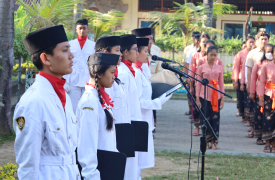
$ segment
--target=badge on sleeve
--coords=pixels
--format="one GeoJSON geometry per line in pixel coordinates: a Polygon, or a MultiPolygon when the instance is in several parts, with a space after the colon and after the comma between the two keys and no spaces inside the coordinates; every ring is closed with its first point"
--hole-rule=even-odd
{"type": "Polygon", "coordinates": [[[23,117],[18,117],[16,120],[19,130],[22,131],[25,125],[25,118],[23,117]]]}

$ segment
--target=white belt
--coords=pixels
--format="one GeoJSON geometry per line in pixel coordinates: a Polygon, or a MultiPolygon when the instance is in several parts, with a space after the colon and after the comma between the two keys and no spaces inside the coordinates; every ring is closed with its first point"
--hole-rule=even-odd
{"type": "Polygon", "coordinates": [[[41,156],[40,159],[40,165],[46,165],[50,166],[50,165],[54,166],[54,165],[58,166],[62,166],[72,164],[76,164],[76,158],[75,153],[71,154],[62,156],[41,156]]]}

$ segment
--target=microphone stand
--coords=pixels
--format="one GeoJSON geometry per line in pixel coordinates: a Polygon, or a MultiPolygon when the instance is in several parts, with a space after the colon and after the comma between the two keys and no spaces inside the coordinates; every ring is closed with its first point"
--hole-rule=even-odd
{"type": "MultiPolygon", "coordinates": [[[[199,82],[204,85],[204,99],[206,96],[206,86],[219,92],[223,94],[228,97],[232,98],[233,97],[213,87],[208,85],[209,83],[208,79],[204,79],[201,81],[196,78],[189,75],[181,71],[181,73],[176,73],[180,76],[178,78],[186,90],[188,94],[191,98],[199,112],[203,120],[203,123],[202,128],[203,134],[201,138],[200,136],[200,150],[202,153],[201,172],[201,180],[204,180],[205,161],[205,155],[207,142],[206,144],[206,133],[207,127],[213,135],[215,140],[218,140],[218,138],[212,128],[209,122],[206,118],[206,99],[204,102],[205,109],[204,107],[204,114],[201,110],[196,102],[194,98],[191,94],[185,83],[182,79],[184,77],[188,77],[194,79],[194,80],[199,82]]],[[[169,71],[169,66],[167,63],[163,62],[162,65],[163,69],[168,69],[169,71]]]]}

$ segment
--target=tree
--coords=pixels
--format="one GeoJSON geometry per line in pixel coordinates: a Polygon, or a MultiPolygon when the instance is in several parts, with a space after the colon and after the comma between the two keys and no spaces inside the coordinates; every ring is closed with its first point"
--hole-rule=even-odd
{"type": "Polygon", "coordinates": [[[34,2],[30,5],[26,3],[22,0],[17,0],[26,12],[26,16],[28,17],[28,21],[25,28],[27,32],[31,32],[39,28],[45,27],[45,26],[62,24],[67,29],[72,29],[74,25],[73,21],[74,17],[74,12],[75,4],[79,3],[79,0],[40,0],[40,3],[34,3],[34,2]]]}
{"type": "Polygon", "coordinates": [[[13,46],[14,40],[14,0],[0,0],[0,37],[1,41],[0,46],[0,66],[2,69],[0,67],[0,135],[10,134],[12,133],[11,128],[11,94],[12,80],[13,58],[14,44],[13,46]]]}
{"type": "Polygon", "coordinates": [[[208,13],[206,15],[207,20],[205,24],[207,27],[212,27],[213,10],[213,0],[203,0],[204,7],[205,5],[208,10],[208,13]]]}
{"type": "Polygon", "coordinates": [[[169,34],[169,36],[172,32],[182,36],[184,45],[185,45],[189,42],[190,36],[190,32],[193,31],[197,31],[211,34],[212,33],[220,33],[223,31],[210,27],[205,27],[204,25],[206,20],[205,16],[208,12],[207,8],[205,6],[201,5],[196,6],[192,3],[187,3],[187,1],[185,0],[185,4],[181,4],[176,2],[173,3],[177,6],[174,8],[178,10],[172,10],[170,11],[174,13],[168,14],[161,12],[149,12],[147,15],[146,19],[149,21],[153,21],[154,26],[158,26],[161,25],[161,32],[164,34],[169,34]],[[181,33],[177,33],[177,31],[179,32],[181,33]]]}
{"type": "Polygon", "coordinates": [[[123,18],[124,20],[124,15],[122,12],[114,10],[112,10],[107,13],[99,13],[101,12],[85,9],[84,8],[83,18],[87,18],[89,21],[89,27],[92,32],[94,35],[94,41],[96,42],[98,38],[99,38],[104,35],[108,35],[112,33],[112,30],[117,26],[121,25],[123,18]]]}

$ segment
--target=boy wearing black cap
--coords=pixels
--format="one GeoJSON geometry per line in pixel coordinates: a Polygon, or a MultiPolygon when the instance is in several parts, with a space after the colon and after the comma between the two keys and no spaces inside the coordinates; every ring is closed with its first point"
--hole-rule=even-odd
{"type": "Polygon", "coordinates": [[[88,25],[88,20],[84,19],[81,19],[76,22],[76,31],[78,35],[77,39],[70,41],[70,45],[71,45],[70,49],[73,54],[74,54],[73,65],[73,72],[69,75],[63,77],[67,80],[67,84],[65,86],[66,91],[69,93],[72,102],[74,113],[76,112],[76,108],[79,101],[81,97],[85,90],[85,84],[87,81],[88,83],[90,78],[87,65],[87,58],[96,51],[94,51],[95,43],[87,38],[88,30],[89,32],[88,25]]]}
{"type": "Polygon", "coordinates": [[[63,26],[59,26],[47,27],[39,29],[27,35],[23,41],[28,52],[31,57],[34,64],[40,72],[37,76],[34,83],[24,94],[21,98],[15,109],[13,120],[13,128],[16,134],[14,149],[16,157],[16,161],[19,166],[17,173],[20,180],[24,180],[37,179],[41,180],[58,179],[77,179],[79,173],[75,161],[75,151],[77,144],[77,121],[74,115],[70,98],[66,93],[63,87],[66,81],[61,77],[72,72],[73,56],[69,49],[70,45],[67,39],[63,26]]]}
{"type": "Polygon", "coordinates": [[[163,63],[160,61],[152,61],[152,55],[155,55],[161,57],[161,55],[159,52],[152,49],[154,42],[153,38],[152,29],[150,28],[138,28],[133,30],[132,29],[132,34],[136,35],[136,37],[141,38],[149,38],[148,51],[149,49],[150,54],[148,57],[148,66],[145,65],[147,64],[143,64],[142,67],[144,71],[144,72],[148,79],[152,77],[151,76],[162,70],[161,64],[163,63]],[[148,67],[149,65],[149,69],[148,67]]]}

